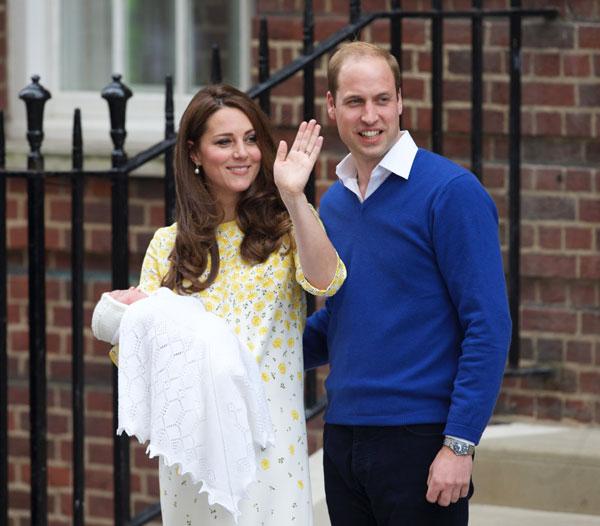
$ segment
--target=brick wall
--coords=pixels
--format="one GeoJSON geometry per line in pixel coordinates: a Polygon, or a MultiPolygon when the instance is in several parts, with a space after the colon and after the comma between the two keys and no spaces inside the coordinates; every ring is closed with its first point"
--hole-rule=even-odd
{"type": "MultiPolygon", "coordinates": [[[[550,378],[507,378],[497,409],[498,416],[600,425],[600,256],[600,181],[598,136],[600,132],[600,0],[538,2],[523,0],[525,8],[551,4],[562,12],[557,21],[528,20],[524,34],[523,75],[522,272],[522,349],[525,362],[551,365],[555,372],[550,378]]],[[[70,250],[70,209],[68,181],[48,183],[46,207],[48,262],[50,270],[47,275],[49,460],[49,523],[55,526],[71,524],[71,365],[69,282],[70,250]]],[[[9,286],[10,478],[11,526],[29,525],[29,464],[28,351],[26,251],[26,201],[23,182],[11,181],[8,188],[9,286]]],[[[93,341],[86,329],[86,524],[91,526],[112,525],[112,427],[109,365],[106,345],[93,341]]],[[[499,207],[504,248],[507,242],[507,136],[508,122],[507,23],[485,23],[484,150],[485,158],[483,180],[499,207]]],[[[465,165],[469,163],[470,26],[465,22],[454,21],[445,24],[444,87],[444,154],[465,165]]],[[[408,20],[403,23],[404,123],[421,146],[429,146],[430,120],[430,28],[427,22],[408,20]]],[[[109,250],[110,189],[106,183],[95,179],[87,185],[85,213],[86,265],[86,325],[100,293],[110,287],[109,250]]],[[[256,35],[259,17],[266,15],[272,40],[271,65],[273,71],[299,55],[302,47],[302,2],[298,0],[257,0],[256,35]]],[[[133,180],[130,203],[132,274],[136,273],[152,232],[163,223],[162,186],[155,178],[133,180]]],[[[272,92],[272,115],[279,137],[289,137],[302,115],[300,74],[272,92]]],[[[132,501],[137,511],[157,498],[156,464],[145,459],[144,448],[132,443],[132,501]]],[[[317,41],[348,22],[346,0],[314,0],[317,41]]],[[[319,196],[333,181],[334,166],[345,153],[334,128],[325,126],[326,147],[316,168],[319,196]]],[[[317,116],[325,125],[325,59],[317,65],[317,116]]],[[[0,0],[0,106],[4,95],[4,0],[0,0]]],[[[379,22],[362,33],[364,39],[386,44],[388,23],[379,22]]],[[[321,444],[319,419],[309,425],[311,449],[321,444]]],[[[363,11],[385,9],[388,1],[363,1],[363,11]]],[[[428,9],[429,1],[403,1],[404,9],[428,9]]],[[[467,8],[471,1],[447,1],[448,8],[467,8]]],[[[506,7],[505,1],[490,1],[487,7],[506,7]]]]}

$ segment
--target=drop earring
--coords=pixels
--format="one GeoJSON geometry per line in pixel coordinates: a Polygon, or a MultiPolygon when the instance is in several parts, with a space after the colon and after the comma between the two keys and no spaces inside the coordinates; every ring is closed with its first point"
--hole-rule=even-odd
{"type": "Polygon", "coordinates": [[[200,165],[197,165],[196,163],[195,167],[194,172],[196,175],[200,175],[200,165]]]}

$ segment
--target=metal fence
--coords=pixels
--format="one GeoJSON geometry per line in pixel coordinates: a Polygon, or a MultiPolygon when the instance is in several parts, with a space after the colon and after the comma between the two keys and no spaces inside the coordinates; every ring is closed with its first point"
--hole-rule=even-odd
{"type": "MultiPolygon", "coordinates": [[[[45,171],[42,151],[44,106],[50,95],[35,75],[19,95],[26,105],[29,151],[26,170],[5,170],[5,144],[3,115],[0,111],[0,204],[6,211],[6,185],[8,178],[23,179],[27,182],[28,239],[30,442],[31,477],[31,525],[47,525],[47,469],[45,272],[44,209],[45,181],[59,177],[70,179],[72,194],[71,240],[72,364],[73,470],[73,525],[84,525],[84,459],[83,286],[83,197],[86,180],[96,177],[110,180],[112,212],[112,288],[127,288],[129,260],[128,233],[128,188],[130,172],[161,155],[164,160],[165,224],[173,222],[174,186],[172,154],[175,141],[172,81],[167,77],[165,92],[165,132],[163,140],[129,160],[125,150],[125,108],[132,91],[114,74],[112,82],[101,91],[109,106],[112,140],[111,169],[104,171],[84,171],[80,110],[75,109],[73,122],[72,169],[68,171],[45,171]]],[[[390,50],[402,67],[402,20],[413,18],[430,20],[432,64],[431,87],[431,141],[434,152],[443,153],[442,109],[444,20],[451,19],[470,19],[472,29],[471,168],[480,179],[483,171],[482,154],[483,117],[483,20],[491,18],[509,19],[510,44],[509,195],[509,289],[513,334],[508,370],[517,374],[524,373],[519,367],[519,284],[521,52],[521,25],[524,17],[555,17],[557,12],[549,9],[521,9],[519,0],[511,0],[511,9],[483,10],[483,0],[473,0],[471,10],[443,11],[441,0],[432,0],[430,11],[403,11],[400,0],[391,1],[391,11],[362,14],[360,1],[349,1],[349,25],[316,45],[314,41],[314,16],[311,0],[306,0],[304,11],[303,54],[281,70],[270,74],[268,26],[264,18],[259,23],[259,83],[248,91],[266,113],[270,112],[270,91],[298,72],[303,72],[304,119],[311,119],[315,112],[315,62],[345,40],[359,37],[361,31],[378,19],[388,19],[390,24],[390,50]]],[[[8,408],[6,216],[0,217],[0,524],[8,524],[8,408]]],[[[141,525],[158,516],[161,508],[157,503],[132,519],[130,511],[129,460],[128,437],[114,436],[114,507],[115,525],[141,525]]],[[[326,402],[316,398],[315,374],[307,376],[307,419],[321,412],[326,402]]],[[[221,80],[219,55],[217,47],[213,50],[212,81],[221,80]]],[[[113,428],[117,428],[117,376],[113,367],[113,428]]],[[[308,197],[314,203],[314,174],[307,188],[308,197]]]]}

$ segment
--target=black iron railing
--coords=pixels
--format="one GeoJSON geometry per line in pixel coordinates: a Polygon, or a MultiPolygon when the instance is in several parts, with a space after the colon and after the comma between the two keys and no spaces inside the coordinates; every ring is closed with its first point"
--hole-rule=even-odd
{"type": "MultiPolygon", "coordinates": [[[[79,109],[74,112],[72,159],[72,169],[68,171],[45,171],[42,152],[44,104],[51,95],[40,85],[38,76],[20,94],[27,107],[27,136],[30,146],[26,171],[5,171],[5,147],[3,115],[0,111],[0,203],[6,210],[6,182],[10,177],[27,180],[28,216],[30,418],[31,422],[31,522],[34,526],[47,525],[46,396],[46,356],[44,210],[44,188],[46,179],[62,177],[70,181],[72,192],[72,267],[71,271],[73,424],[73,525],[84,525],[84,456],[83,291],[83,197],[86,180],[96,177],[110,179],[112,187],[112,287],[127,289],[129,260],[128,235],[128,175],[135,169],[160,156],[164,157],[165,223],[173,222],[174,201],[173,152],[175,138],[172,81],[167,77],[165,92],[165,132],[163,140],[128,160],[125,150],[126,129],[125,124],[126,104],[131,92],[116,74],[102,93],[109,106],[113,147],[111,169],[103,171],[85,171],[83,165],[84,153],[79,109]]],[[[270,114],[270,91],[298,72],[303,71],[304,119],[310,119],[315,113],[315,62],[342,42],[356,37],[375,20],[388,19],[390,23],[390,50],[402,66],[402,23],[404,19],[417,18],[431,21],[432,74],[431,79],[431,148],[441,154],[443,150],[442,110],[443,64],[443,29],[445,19],[466,19],[472,22],[471,167],[477,177],[482,177],[482,137],[483,19],[508,18],[510,27],[509,226],[509,286],[513,333],[509,362],[510,370],[519,372],[519,282],[521,43],[521,24],[524,17],[554,17],[558,12],[548,9],[521,9],[519,0],[511,0],[511,9],[482,10],[483,0],[472,0],[473,9],[448,12],[443,10],[441,0],[432,0],[430,11],[402,11],[400,0],[391,0],[392,11],[362,14],[360,0],[349,1],[349,25],[316,45],[314,41],[314,17],[312,1],[306,0],[304,11],[303,51],[301,56],[277,72],[270,74],[267,19],[260,20],[259,37],[258,84],[247,92],[270,114]]],[[[6,216],[0,219],[0,524],[8,524],[8,406],[6,216]]],[[[160,514],[160,506],[156,503],[132,519],[130,515],[128,439],[124,437],[114,437],[114,512],[116,525],[143,525],[160,514]]],[[[307,420],[319,414],[327,403],[324,399],[317,400],[314,373],[307,376],[307,420]]],[[[222,77],[218,49],[214,47],[210,80],[217,82],[222,77]]],[[[113,377],[113,425],[116,430],[117,373],[113,377]]],[[[309,199],[314,202],[314,173],[307,188],[309,199]]]]}

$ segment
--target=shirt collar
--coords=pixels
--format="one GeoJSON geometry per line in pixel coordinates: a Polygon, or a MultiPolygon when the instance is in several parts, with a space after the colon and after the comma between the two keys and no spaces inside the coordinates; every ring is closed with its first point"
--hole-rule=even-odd
{"type": "MultiPolygon", "coordinates": [[[[397,175],[407,180],[418,149],[408,130],[403,130],[399,139],[388,151],[380,162],[373,170],[371,175],[375,176],[381,173],[387,174],[392,173],[397,175]]],[[[353,159],[352,154],[348,154],[336,167],[336,174],[346,187],[350,181],[355,181],[357,176],[357,170],[353,159]]]]}

